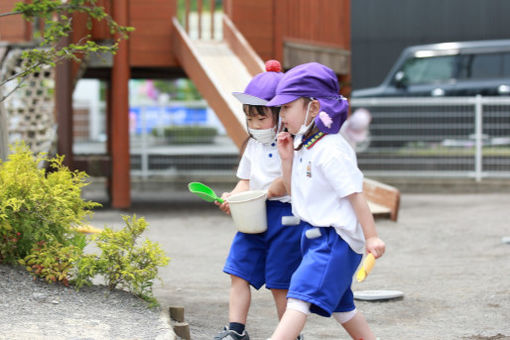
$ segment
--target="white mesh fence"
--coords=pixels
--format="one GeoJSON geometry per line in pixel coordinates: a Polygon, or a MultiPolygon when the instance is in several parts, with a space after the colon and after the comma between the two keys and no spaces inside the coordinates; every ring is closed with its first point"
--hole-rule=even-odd
{"type": "Polygon", "coordinates": [[[352,111],[362,107],[370,111],[372,118],[370,126],[370,142],[368,147],[357,154],[360,167],[367,175],[392,176],[459,177],[473,177],[479,180],[485,177],[510,177],[510,97],[476,97],[424,98],[353,98],[351,101],[352,111]]]}

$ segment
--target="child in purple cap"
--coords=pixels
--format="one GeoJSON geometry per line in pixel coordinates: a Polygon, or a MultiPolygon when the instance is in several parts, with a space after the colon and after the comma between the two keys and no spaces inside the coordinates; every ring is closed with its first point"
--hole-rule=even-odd
{"type": "MultiPolygon", "coordinates": [[[[213,339],[249,339],[245,326],[251,299],[251,286],[258,290],[264,284],[271,290],[276,306],[279,319],[284,314],[286,303],[286,296],[292,274],[299,264],[301,257],[299,242],[302,226],[298,220],[292,216],[290,198],[285,189],[281,176],[281,164],[276,144],[276,139],[279,108],[270,108],[265,106],[274,96],[277,85],[283,76],[278,61],[266,62],[266,72],[256,75],[250,82],[244,91],[232,94],[241,101],[246,116],[247,126],[250,136],[243,154],[237,171],[238,183],[232,191],[221,195],[224,199],[232,194],[248,190],[267,190],[268,196],[266,203],[268,228],[264,233],[254,234],[236,233],[223,271],[231,276],[231,284],[229,308],[229,324],[213,339]],[[290,219],[292,226],[285,222],[290,219]]],[[[229,205],[226,201],[219,208],[229,214],[229,205]]]]}
{"type": "Polygon", "coordinates": [[[362,192],[363,176],[357,165],[355,152],[344,138],[338,132],[347,115],[348,104],[346,99],[340,96],[337,76],[331,69],[318,63],[309,63],[297,66],[286,73],[278,85],[275,97],[268,103],[268,107],[279,106],[282,123],[289,131],[278,133],[277,144],[282,164],[284,183],[292,198],[293,213],[306,223],[301,238],[302,261],[291,278],[286,311],[272,336],[272,340],[293,339],[301,332],[310,313],[333,317],[340,323],[353,339],[375,339],[364,317],[355,308],[351,287],[353,275],[361,260],[365,250],[377,258],[383,255],[386,245],[377,235],[374,220],[362,192]]]}

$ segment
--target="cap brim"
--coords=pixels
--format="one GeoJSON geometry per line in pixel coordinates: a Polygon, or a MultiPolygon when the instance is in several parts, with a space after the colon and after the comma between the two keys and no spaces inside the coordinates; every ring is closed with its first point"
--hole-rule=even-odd
{"type": "Polygon", "coordinates": [[[283,95],[277,95],[266,104],[266,106],[280,106],[291,102],[299,98],[300,98],[300,96],[294,95],[287,95],[281,94],[283,95]]]}
{"type": "Polygon", "coordinates": [[[267,105],[268,101],[257,97],[240,92],[233,92],[232,94],[243,104],[262,106],[263,106],[267,105]]]}

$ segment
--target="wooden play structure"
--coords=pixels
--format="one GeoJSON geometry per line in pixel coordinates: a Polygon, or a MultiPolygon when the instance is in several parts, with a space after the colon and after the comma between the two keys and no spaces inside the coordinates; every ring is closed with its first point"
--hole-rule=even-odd
{"type": "MultiPolygon", "coordinates": [[[[231,139],[239,147],[247,137],[242,110],[230,92],[244,88],[252,76],[263,71],[263,60],[278,59],[286,69],[305,62],[318,61],[330,67],[338,74],[344,96],[349,96],[350,70],[350,0],[223,0],[222,37],[215,39],[215,9],[218,5],[215,0],[169,0],[104,0],[99,1],[119,24],[136,27],[129,40],[120,43],[116,56],[84,60],[81,64],[63,63],[56,68],[56,120],[58,124],[58,153],[66,155],[67,165],[108,179],[108,190],[113,208],[126,208],[130,207],[129,103],[128,80],[134,78],[161,78],[190,77],[221,121],[231,139]],[[73,119],[72,98],[73,86],[79,77],[104,79],[108,82],[107,99],[107,151],[105,155],[79,156],[73,155],[72,147],[73,143],[72,123],[73,119]],[[198,20],[197,36],[191,37],[191,15],[198,20]],[[205,2],[210,10],[204,12],[205,2]]],[[[374,198],[372,208],[396,220],[398,208],[398,190],[366,181],[365,187],[368,196],[374,198]]],[[[10,18],[8,25],[4,22],[0,24],[1,34],[0,39],[15,42],[29,41],[32,36],[32,27],[20,18],[10,18]]],[[[74,32],[68,41],[77,41],[88,33],[94,40],[108,43],[111,39],[105,25],[97,23],[88,31],[84,18],[77,15],[73,17],[74,32]]],[[[0,10],[7,11],[19,0],[4,0],[0,6],[0,10]]]]}

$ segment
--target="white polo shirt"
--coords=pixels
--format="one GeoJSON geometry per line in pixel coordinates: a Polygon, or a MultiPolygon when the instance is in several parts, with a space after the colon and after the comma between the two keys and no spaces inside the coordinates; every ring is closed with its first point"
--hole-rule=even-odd
{"type": "MultiPolygon", "coordinates": [[[[248,142],[238,167],[237,173],[237,177],[241,179],[250,180],[250,190],[267,190],[274,180],[282,175],[281,168],[281,163],[276,144],[276,140],[270,144],[264,144],[259,142],[252,138],[250,138],[248,142]]],[[[290,195],[272,198],[269,200],[278,200],[282,202],[290,202],[290,195]]]]}
{"type": "Polygon", "coordinates": [[[324,136],[309,148],[303,146],[301,150],[294,152],[291,186],[293,214],[316,227],[323,227],[334,226],[337,232],[349,245],[355,252],[363,254],[365,241],[362,229],[347,196],[353,193],[362,192],[363,182],[363,175],[357,166],[356,154],[346,140],[339,134],[329,134],[324,136]]]}

